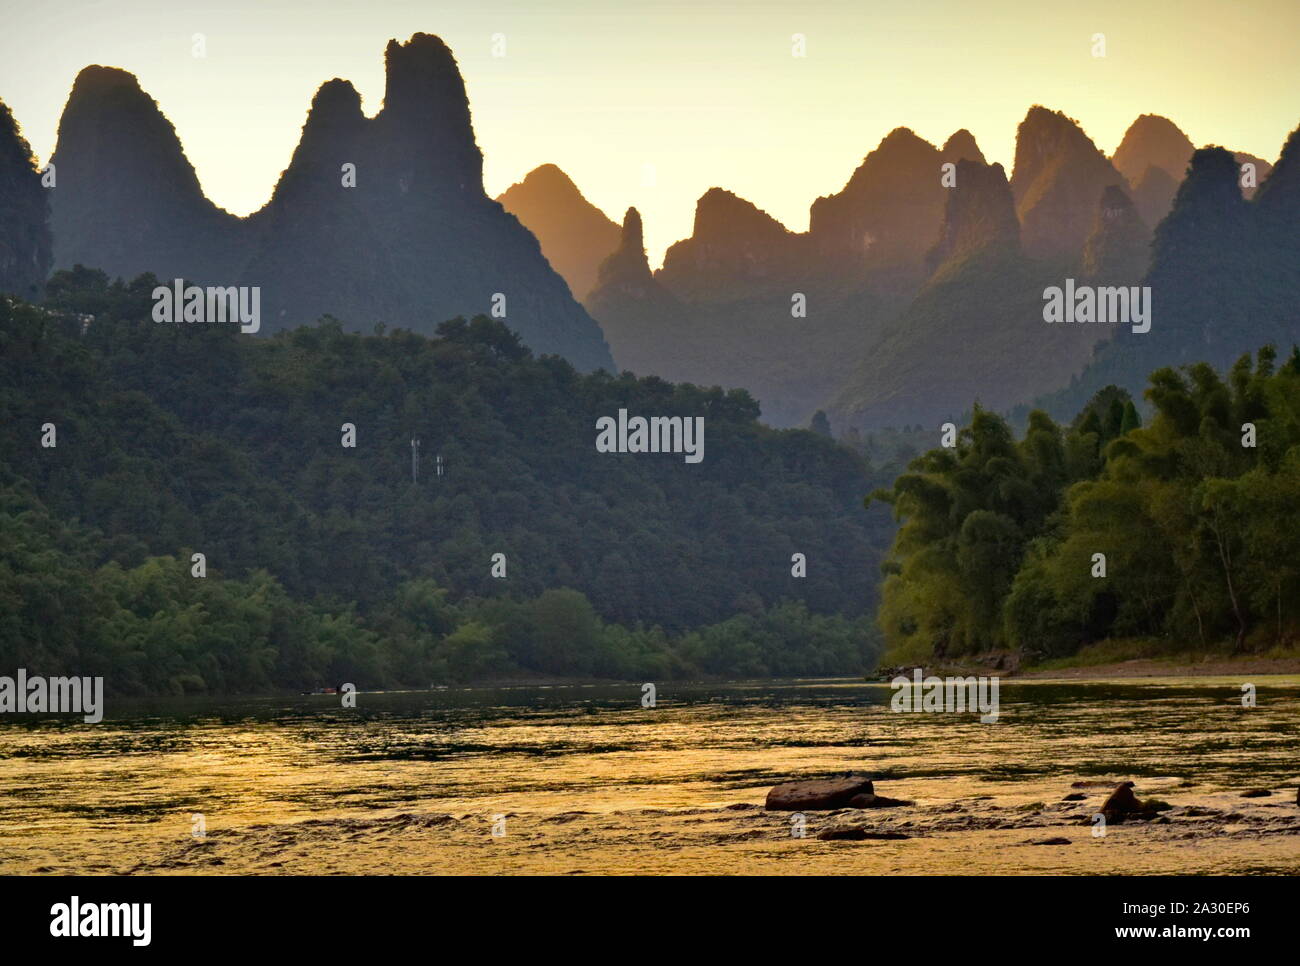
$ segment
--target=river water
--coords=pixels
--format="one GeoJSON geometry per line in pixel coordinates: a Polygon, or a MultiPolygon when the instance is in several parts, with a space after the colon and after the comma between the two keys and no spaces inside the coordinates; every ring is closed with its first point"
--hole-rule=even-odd
{"type": "Polygon", "coordinates": [[[1197,678],[1132,681],[1002,682],[999,721],[981,724],[976,714],[892,713],[888,685],[843,680],[658,686],[656,707],[642,708],[640,684],[360,693],[357,709],[343,709],[337,696],[110,702],[104,722],[91,726],[75,718],[0,718],[0,872],[45,873],[795,873],[1297,873],[1300,869],[1299,677],[1255,676],[1256,708],[1242,708],[1241,679],[1197,678]],[[848,772],[869,774],[881,794],[914,802],[900,808],[808,813],[801,819],[761,809],[768,788],[782,781],[848,772]],[[1115,781],[1173,805],[1155,821],[1097,827],[1092,817],[1115,781]],[[823,842],[816,834],[835,825],[899,838],[823,842]]]}

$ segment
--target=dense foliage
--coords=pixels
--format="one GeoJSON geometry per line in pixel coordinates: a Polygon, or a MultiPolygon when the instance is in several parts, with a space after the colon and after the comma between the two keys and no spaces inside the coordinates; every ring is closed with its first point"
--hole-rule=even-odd
{"type": "Polygon", "coordinates": [[[118,691],[249,690],[355,682],[364,687],[523,674],[640,677],[656,675],[854,673],[869,663],[872,572],[892,529],[886,513],[862,513],[860,495],[874,478],[860,455],[814,432],[765,428],[749,395],[601,372],[583,376],[558,357],[535,358],[504,325],[484,318],[443,323],[435,340],[402,330],[352,335],[331,321],[266,338],[242,337],[233,326],[157,324],[150,320],[152,277],[110,284],[101,273],[79,270],[54,276],[45,308],[0,299],[0,664],[45,673],[103,673],[118,691]],[[605,455],[594,450],[596,418],[631,414],[705,416],[704,461],[687,465],[680,454],[605,455]],[[412,482],[411,436],[421,439],[419,482],[412,482]],[[190,576],[195,551],[206,555],[207,578],[190,576]],[[356,425],[356,448],[341,446],[343,423],[356,425]],[[791,576],[794,553],[807,557],[807,577],[791,576]],[[506,579],[490,574],[496,553],[506,555],[506,579]],[[56,426],[57,446],[41,446],[45,423],[56,426]]]}
{"type": "Polygon", "coordinates": [[[935,449],[916,459],[891,488],[872,495],[893,504],[902,524],[887,564],[880,621],[892,658],[913,661],[1010,647],[1034,657],[1062,657],[1103,639],[1142,638],[1162,642],[1171,650],[1209,649],[1229,642],[1233,652],[1290,643],[1300,627],[1300,532],[1294,509],[1300,502],[1300,350],[1277,368],[1274,349],[1266,347],[1253,359],[1243,356],[1224,378],[1206,363],[1154,372],[1146,396],[1155,413],[1145,428],[1124,391],[1107,386],[1065,430],[1040,411],[1032,412],[1024,438],[1017,442],[1003,419],[978,409],[952,449],[935,449]]]}

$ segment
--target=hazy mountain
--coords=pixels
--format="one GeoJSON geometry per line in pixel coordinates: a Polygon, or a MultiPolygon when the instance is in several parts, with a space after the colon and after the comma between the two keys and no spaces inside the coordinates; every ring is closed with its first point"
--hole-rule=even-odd
{"type": "Polygon", "coordinates": [[[899,291],[912,291],[925,275],[925,259],[939,235],[943,223],[945,195],[940,179],[944,159],[939,150],[904,127],[893,130],[862,162],[839,193],[813,201],[810,214],[810,230],[813,246],[826,269],[849,279],[872,279],[878,287],[899,291]]]}
{"type": "MultiPolygon", "coordinates": [[[[1141,115],[1130,126],[1111,160],[1128,182],[1134,202],[1147,226],[1154,227],[1168,213],[1178,186],[1182,182],[1195,149],[1192,141],[1170,119],[1157,115],[1141,115]]],[[[1256,185],[1263,183],[1273,167],[1269,162],[1246,153],[1238,152],[1233,156],[1239,167],[1248,161],[1255,165],[1256,185]]],[[[1257,188],[1243,185],[1242,192],[1247,199],[1252,198],[1257,188]]]]}
{"type": "Polygon", "coordinates": [[[771,251],[807,243],[806,237],[790,233],[758,209],[729,193],[714,190],[701,200],[704,213],[690,244],[678,248],[662,270],[652,274],[646,262],[639,213],[629,209],[619,249],[601,266],[600,280],[586,304],[605,330],[619,367],[672,380],[747,389],[759,401],[765,421],[782,426],[806,424],[828,385],[844,377],[886,318],[900,307],[864,291],[845,293],[787,268],[785,275],[771,251]],[[750,221],[757,243],[726,229],[750,221]],[[699,291],[712,270],[721,295],[699,291]],[[664,282],[668,279],[693,298],[682,298],[664,282]]]}
{"type": "Polygon", "coordinates": [[[0,101],[0,292],[31,298],[40,293],[51,262],[51,247],[47,189],[43,187],[34,157],[7,105],[0,101]]]}
{"type": "Polygon", "coordinates": [[[1099,203],[1093,229],[1084,247],[1083,274],[1103,285],[1135,284],[1147,268],[1152,235],[1131,200],[1118,186],[1111,186],[1105,190],[1099,203]]]}
{"type": "Polygon", "coordinates": [[[1131,191],[1134,204],[1144,223],[1150,226],[1157,225],[1169,211],[1177,192],[1182,175],[1175,178],[1163,168],[1150,164],[1137,182],[1132,185],[1131,191]]]}
{"type": "Polygon", "coordinates": [[[681,303],[656,280],[649,267],[644,244],[642,219],[634,206],[626,211],[618,246],[600,265],[596,284],[586,301],[587,307],[599,321],[612,350],[617,369],[670,378],[669,373],[676,372],[693,336],[685,310],[681,303]]]}
{"type": "Polygon", "coordinates": [[[1154,166],[1164,171],[1177,183],[1183,179],[1189,161],[1195,149],[1194,144],[1180,128],[1169,119],[1159,115],[1145,114],[1138,117],[1129,127],[1111,159],[1113,165],[1125,178],[1130,185],[1137,185],[1146,174],[1149,167],[1154,166]]]}
{"type": "Polygon", "coordinates": [[[782,290],[788,302],[791,285],[802,280],[807,238],[790,231],[778,221],[746,200],[720,188],[711,188],[697,202],[692,236],[669,246],[663,266],[656,276],[660,283],[680,298],[691,301],[712,302],[751,297],[761,291],[782,290]]]}
{"type": "Polygon", "coordinates": [[[538,353],[559,353],[584,370],[613,364],[599,329],[544,258],[535,237],[482,190],[482,157],[474,138],[465,87],[452,54],[439,38],[417,33],[405,45],[391,40],[385,54],[387,76],[383,109],[369,120],[351,83],[337,79],[322,85],[312,104],[298,145],[267,206],[245,220],[236,218],[208,203],[169,123],[129,73],[107,68],[87,68],[79,77],[60,125],[54,219],[56,266],[79,262],[125,276],[151,271],[164,279],[180,275],[202,283],[260,285],[264,331],[313,321],[328,312],[361,331],[380,321],[429,333],[443,319],[505,308],[504,320],[538,353]]]}
{"type": "Polygon", "coordinates": [[[1060,113],[1034,105],[1018,128],[1015,162],[1011,185],[1022,227],[1022,237],[1026,252],[1035,257],[1074,259],[1079,257],[1093,225],[1098,203],[1107,187],[1126,184],[1123,178],[1075,121],[1060,113]]]}
{"type": "Polygon", "coordinates": [[[942,161],[955,163],[960,160],[976,161],[982,164],[987,162],[973,135],[965,129],[960,129],[949,137],[940,152],[942,161]]]}
{"type": "Polygon", "coordinates": [[[1046,285],[1061,283],[1050,269],[1025,257],[1021,249],[1012,193],[1001,166],[958,162],[956,186],[949,189],[941,241],[931,255],[939,264],[914,300],[880,340],[869,348],[829,407],[832,425],[867,428],[916,423],[935,428],[944,420],[959,420],[975,401],[995,410],[1014,406],[1032,386],[1040,393],[1066,380],[1085,363],[1096,335],[1079,326],[1048,326],[1042,318],[1042,291],[1046,285]]]}
{"type": "Polygon", "coordinates": [[[1300,180],[1300,129],[1291,134],[1278,164],[1252,201],[1243,199],[1239,184],[1239,167],[1233,154],[1218,146],[1197,150],[1170,212],[1154,233],[1151,266],[1142,282],[1152,288],[1152,330],[1143,334],[1119,328],[1113,341],[1099,347],[1095,361],[1067,388],[1043,400],[1054,412],[1063,413],[1111,382],[1140,395],[1148,373],[1157,367],[1204,361],[1223,370],[1243,355],[1270,341],[1284,354],[1300,339],[1300,180]]]}
{"type": "Polygon", "coordinates": [[[1000,164],[987,165],[981,160],[961,160],[956,163],[956,182],[949,192],[940,239],[929,255],[930,264],[936,268],[956,256],[987,246],[998,246],[1018,250],[1020,230],[1004,171],[1000,164]]]}
{"type": "Polygon", "coordinates": [[[537,237],[543,253],[552,266],[566,281],[575,298],[583,300],[596,284],[599,266],[620,243],[620,227],[586,199],[568,176],[554,164],[545,164],[528,173],[522,182],[515,183],[498,197],[497,201],[537,237]]]}

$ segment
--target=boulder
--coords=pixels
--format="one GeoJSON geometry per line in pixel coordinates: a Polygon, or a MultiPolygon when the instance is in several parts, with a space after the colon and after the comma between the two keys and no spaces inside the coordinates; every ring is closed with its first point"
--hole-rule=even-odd
{"type": "Polygon", "coordinates": [[[862,776],[849,775],[841,778],[787,783],[775,786],[768,794],[765,805],[766,810],[802,811],[809,810],[830,810],[849,806],[854,796],[867,795],[874,796],[874,789],[871,781],[862,776]]]}
{"type": "Polygon", "coordinates": [[[1245,798],[1253,798],[1268,797],[1272,795],[1272,792],[1267,789],[1258,788],[1254,789],[1251,789],[1241,793],[1240,797],[1245,798]]]}
{"type": "Polygon", "coordinates": [[[1122,822],[1127,817],[1148,820],[1155,817],[1156,813],[1170,808],[1169,804],[1155,800],[1140,801],[1133,792],[1134,782],[1128,781],[1118,785],[1101,806],[1100,811],[1108,821],[1116,823],[1122,822]]]}

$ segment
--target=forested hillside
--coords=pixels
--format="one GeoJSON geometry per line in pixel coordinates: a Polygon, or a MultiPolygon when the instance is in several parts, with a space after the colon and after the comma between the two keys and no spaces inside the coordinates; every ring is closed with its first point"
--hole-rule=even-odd
{"type": "Polygon", "coordinates": [[[1145,427],[1126,392],[1110,386],[1100,392],[1069,428],[1060,426],[1039,410],[1031,414],[1025,438],[1017,441],[1002,418],[978,409],[953,448],[930,450],[889,488],[872,496],[892,504],[902,523],[886,568],[881,617],[890,661],[922,661],[1007,648],[1033,659],[1067,656],[1098,642],[1140,638],[1147,653],[1222,649],[1234,653],[1290,646],[1300,629],[1300,533],[1295,510],[1300,503],[1300,349],[1279,366],[1270,346],[1219,374],[1206,363],[1154,372],[1145,395],[1155,414],[1145,427]]]}
{"type": "Polygon", "coordinates": [[[437,339],[397,330],[362,337],[331,321],[266,338],[242,337],[234,326],[157,324],[150,319],[153,277],[110,284],[99,271],[56,273],[45,307],[0,300],[0,461],[5,536],[0,551],[0,660],[49,672],[111,672],[107,685],[124,691],[251,690],[355,682],[364,687],[513,674],[586,675],[853,673],[869,662],[867,621],[880,558],[892,528],[886,512],[863,513],[860,493],[893,476],[888,465],[873,471],[851,450],[813,432],[764,428],[749,395],[600,372],[585,376],[557,357],[535,358],[503,324],[483,318],[442,323],[437,339]],[[596,419],[630,414],[704,416],[704,460],[690,465],[678,454],[606,454],[595,450],[596,419]],[[193,553],[205,554],[207,577],[191,577],[193,553]],[[420,440],[419,482],[412,481],[412,436],[420,440]],[[807,577],[791,575],[795,553],[806,555],[807,577]],[[505,578],[492,576],[493,554],[504,554],[505,578]],[[345,422],[355,426],[356,448],[343,447],[345,422]]]}

